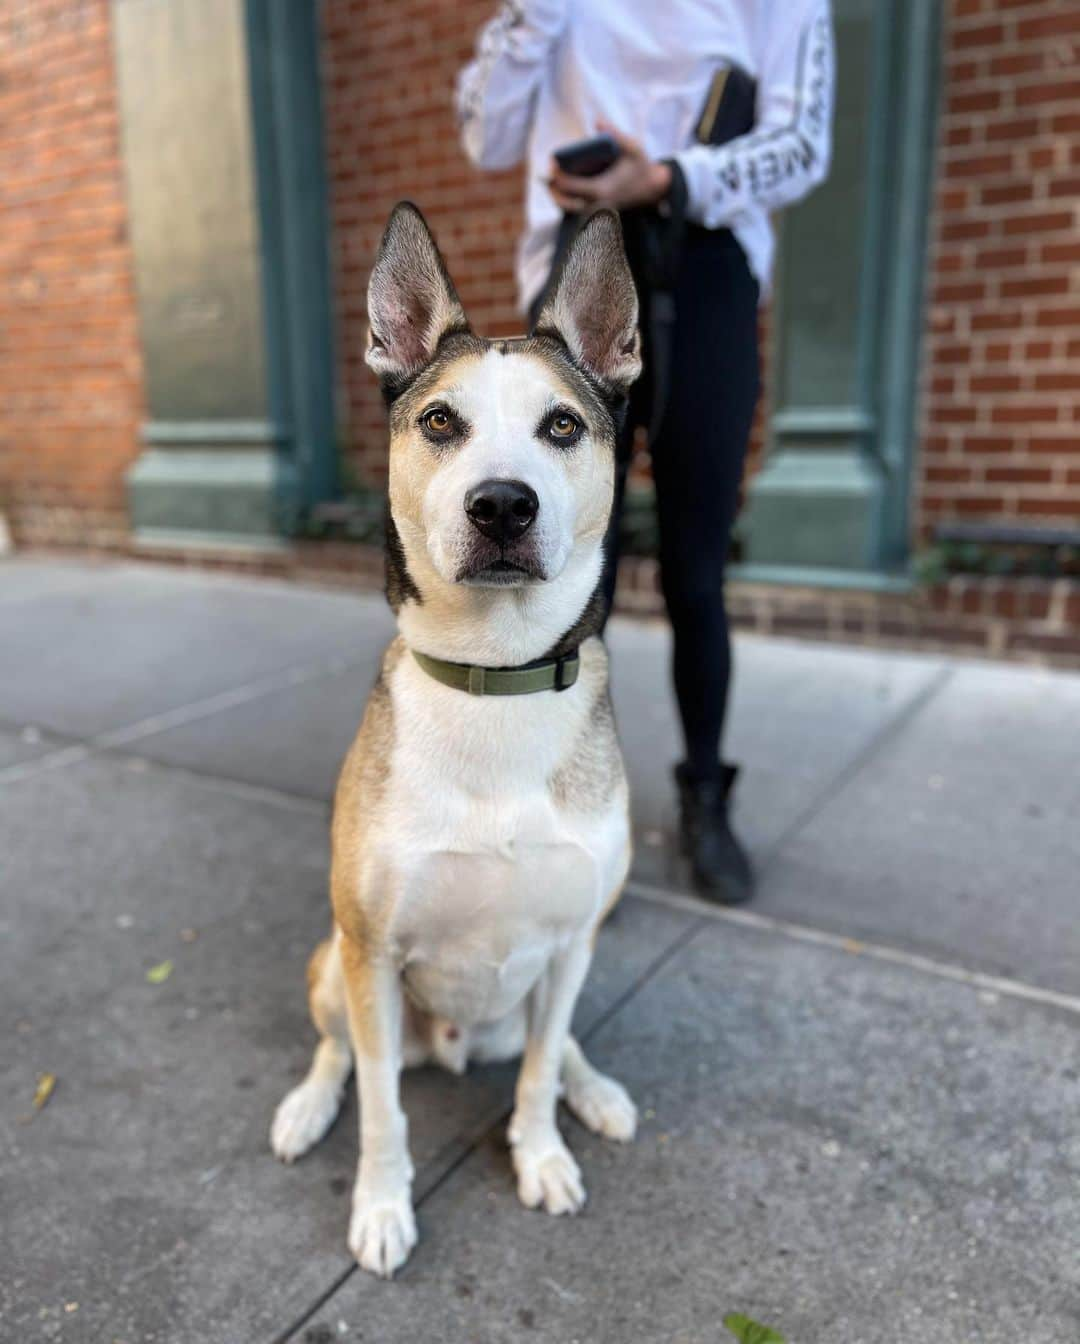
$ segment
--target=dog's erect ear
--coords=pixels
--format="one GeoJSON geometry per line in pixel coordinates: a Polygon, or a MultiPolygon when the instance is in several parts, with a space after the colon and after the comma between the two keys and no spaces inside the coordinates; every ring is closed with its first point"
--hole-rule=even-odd
{"type": "Polygon", "coordinates": [[[575,361],[604,383],[623,391],[640,375],[641,365],[637,295],[623,243],[621,226],[616,212],[603,208],[590,215],[576,233],[536,323],[536,333],[554,332],[563,339],[575,361]]]}
{"type": "Polygon", "coordinates": [[[420,211],[408,201],[395,206],[383,237],[368,284],[369,338],[365,361],[384,380],[404,379],[424,366],[431,359],[442,335],[455,330],[468,331],[468,323],[459,299],[431,233],[420,211]]]}

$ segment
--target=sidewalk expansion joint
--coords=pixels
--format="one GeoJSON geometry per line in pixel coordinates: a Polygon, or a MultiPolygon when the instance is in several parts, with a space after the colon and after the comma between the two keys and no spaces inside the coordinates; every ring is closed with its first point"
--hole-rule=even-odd
{"type": "Polygon", "coordinates": [[[699,916],[704,923],[726,923],[890,964],[968,986],[984,994],[1015,999],[1080,1015],[1080,997],[1030,984],[1007,977],[997,976],[888,945],[836,933],[782,918],[743,909],[713,905],[704,906],[699,898],[631,879],[626,886],[626,893],[650,903],[699,916]]]}
{"type": "Polygon", "coordinates": [[[368,655],[358,653],[350,656],[340,655],[278,671],[235,687],[85,739],[74,738],[70,743],[37,758],[0,769],[0,784],[16,783],[52,770],[66,768],[100,754],[110,753],[173,729],[206,719],[288,689],[337,676],[368,661],[368,655]]]}

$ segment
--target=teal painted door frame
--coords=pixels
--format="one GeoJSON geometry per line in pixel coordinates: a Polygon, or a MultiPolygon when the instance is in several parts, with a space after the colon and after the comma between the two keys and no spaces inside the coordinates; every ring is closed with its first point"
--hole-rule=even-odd
{"type": "Polygon", "coordinates": [[[330,256],[321,79],[319,5],[300,0],[245,0],[258,210],[263,257],[262,282],[271,419],[287,428],[286,448],[279,461],[278,507],[281,530],[292,533],[312,506],[337,496],[339,479],[335,425],[330,256]]]}
{"type": "MultiPolygon", "coordinates": [[[[750,489],[747,512],[740,525],[747,563],[732,568],[740,576],[788,582],[888,583],[904,570],[908,557],[911,471],[915,443],[917,378],[939,68],[940,0],[877,0],[868,8],[853,3],[849,8],[871,24],[866,83],[869,122],[856,129],[862,135],[859,234],[857,283],[851,287],[854,346],[843,353],[852,366],[845,400],[815,405],[783,393],[793,379],[791,325],[801,315],[804,335],[813,328],[811,300],[786,284],[793,278],[781,264],[774,322],[774,387],[779,389],[770,419],[768,458],[750,489]]],[[[783,224],[781,257],[800,247],[800,218],[797,208],[783,224]]]]}
{"type": "Polygon", "coordinates": [[[935,137],[940,86],[941,0],[903,0],[907,18],[897,41],[891,43],[892,134],[888,139],[886,172],[894,187],[882,225],[885,256],[891,260],[884,270],[877,377],[878,453],[888,482],[875,531],[874,561],[877,568],[892,571],[907,566],[910,546],[910,506],[914,459],[917,446],[917,392],[926,285],[928,226],[932,204],[935,137]]]}
{"type": "Polygon", "coordinates": [[[338,487],[327,202],[324,161],[318,5],[308,0],[189,0],[173,5],[156,0],[113,0],[113,37],[119,90],[128,210],[139,312],[147,418],[142,427],[143,451],[126,474],[129,508],[135,535],[146,545],[278,548],[314,504],[335,496],[338,487]]]}

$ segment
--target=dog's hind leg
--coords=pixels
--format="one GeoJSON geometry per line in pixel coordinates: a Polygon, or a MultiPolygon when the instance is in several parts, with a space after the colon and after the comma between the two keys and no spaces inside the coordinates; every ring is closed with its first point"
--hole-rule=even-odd
{"type": "Polygon", "coordinates": [[[629,1142],[635,1135],[637,1119],[636,1107],[623,1086],[614,1079],[601,1073],[591,1065],[576,1040],[572,1037],[567,1040],[562,1057],[561,1074],[565,1102],[573,1114],[588,1128],[598,1135],[621,1142],[629,1142]]]}
{"type": "Polygon", "coordinates": [[[303,1082],[289,1092],[277,1107],[271,1129],[271,1145],[275,1154],[284,1161],[291,1162],[305,1154],[325,1136],[338,1115],[345,1086],[352,1068],[352,1056],[346,1010],[344,982],[340,952],[340,934],[336,929],[332,938],[321,943],[313,954],[308,967],[309,1002],[312,1018],[321,1035],[309,1071],[303,1082]]]}

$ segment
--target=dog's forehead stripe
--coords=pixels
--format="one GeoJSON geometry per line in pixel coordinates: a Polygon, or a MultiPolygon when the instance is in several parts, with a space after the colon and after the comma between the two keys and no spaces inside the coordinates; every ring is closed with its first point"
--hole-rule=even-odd
{"type": "Polygon", "coordinates": [[[464,373],[461,381],[462,389],[478,397],[497,397],[506,410],[532,414],[541,403],[546,409],[559,402],[568,402],[587,414],[590,400],[567,375],[567,368],[545,358],[535,350],[521,347],[507,349],[501,341],[491,347],[472,370],[464,373]]]}

